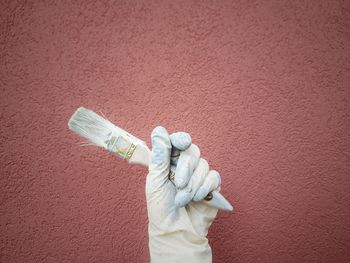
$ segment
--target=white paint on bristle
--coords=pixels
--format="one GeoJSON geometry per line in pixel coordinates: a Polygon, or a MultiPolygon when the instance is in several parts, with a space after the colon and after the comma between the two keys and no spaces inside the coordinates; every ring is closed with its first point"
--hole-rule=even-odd
{"type": "Polygon", "coordinates": [[[106,142],[110,137],[113,132],[119,130],[116,126],[106,119],[103,118],[94,112],[83,107],[79,107],[76,111],[71,118],[68,123],[68,125],[71,130],[97,145],[106,149],[106,142]]]}

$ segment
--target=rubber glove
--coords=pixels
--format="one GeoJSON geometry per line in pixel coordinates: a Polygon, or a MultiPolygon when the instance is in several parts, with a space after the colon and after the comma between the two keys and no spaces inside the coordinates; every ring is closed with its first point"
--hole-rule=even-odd
{"type": "MultiPolygon", "coordinates": [[[[149,173],[146,180],[146,188],[147,206],[149,221],[149,245],[151,262],[155,263],[166,262],[183,262],[200,263],[212,262],[212,253],[206,237],[209,228],[217,213],[217,209],[206,205],[201,202],[195,202],[203,199],[210,192],[215,189],[219,190],[221,180],[217,171],[209,171],[209,166],[206,160],[200,158],[200,152],[197,146],[191,143],[191,138],[189,134],[182,132],[175,133],[170,136],[165,128],[161,127],[156,127],[151,134],[152,144],[152,151],[149,169],[149,173]],[[170,166],[177,164],[175,172],[175,178],[174,183],[169,180],[169,176],[170,166]],[[173,146],[180,151],[180,156],[177,161],[171,155],[173,146]]],[[[179,153],[179,151],[173,151],[173,153],[179,153]]]]}

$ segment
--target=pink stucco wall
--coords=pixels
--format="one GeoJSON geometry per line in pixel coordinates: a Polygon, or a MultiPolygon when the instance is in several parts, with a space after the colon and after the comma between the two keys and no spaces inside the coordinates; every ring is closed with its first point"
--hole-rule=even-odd
{"type": "Polygon", "coordinates": [[[84,106],[102,112],[117,124],[150,143],[149,134],[155,125],[163,125],[172,132],[182,130],[190,132],[213,168],[221,172],[223,184],[222,192],[235,204],[236,212],[232,214],[220,212],[209,234],[215,262],[350,262],[350,1],[268,1],[1,1],[0,8],[0,144],[0,262],[148,262],[147,218],[144,191],[146,168],[132,167],[98,148],[78,146],[80,139],[68,130],[67,121],[77,107],[84,106]]]}

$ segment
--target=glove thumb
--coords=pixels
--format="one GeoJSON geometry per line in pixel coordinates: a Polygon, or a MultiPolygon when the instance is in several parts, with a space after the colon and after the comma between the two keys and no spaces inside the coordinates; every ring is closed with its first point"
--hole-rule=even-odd
{"type": "Polygon", "coordinates": [[[168,177],[170,166],[171,143],[169,135],[167,131],[164,127],[158,126],[153,130],[151,135],[152,145],[151,159],[149,165],[149,172],[147,180],[150,183],[155,187],[158,187],[164,184],[168,177]]]}

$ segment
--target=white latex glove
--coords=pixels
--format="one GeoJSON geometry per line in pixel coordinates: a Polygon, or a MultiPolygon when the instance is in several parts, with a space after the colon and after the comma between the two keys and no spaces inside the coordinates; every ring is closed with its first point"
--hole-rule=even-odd
{"type": "Polygon", "coordinates": [[[146,180],[146,189],[147,205],[149,221],[149,245],[151,262],[155,263],[166,262],[179,262],[200,263],[212,262],[212,253],[206,237],[209,228],[217,213],[217,209],[206,205],[201,202],[193,202],[203,199],[210,192],[215,189],[218,190],[221,182],[218,172],[209,170],[208,162],[200,158],[200,152],[197,146],[191,143],[191,138],[189,134],[183,132],[175,133],[169,136],[165,128],[161,127],[156,127],[153,131],[151,136],[152,140],[152,153],[149,168],[149,173],[146,180]],[[177,164],[175,175],[175,186],[168,178],[171,162],[171,152],[173,146],[181,151],[177,164]]]}

